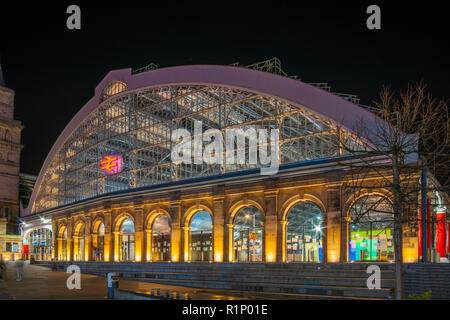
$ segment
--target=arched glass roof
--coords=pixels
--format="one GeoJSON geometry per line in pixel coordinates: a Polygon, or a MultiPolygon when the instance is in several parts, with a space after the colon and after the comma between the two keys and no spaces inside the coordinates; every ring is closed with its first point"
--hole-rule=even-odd
{"type": "MultiPolygon", "coordinates": [[[[247,161],[242,164],[195,164],[175,163],[171,161],[171,151],[173,147],[170,137],[175,129],[184,128],[193,135],[196,123],[201,122],[203,132],[209,129],[216,129],[224,133],[231,128],[279,129],[280,155],[281,164],[337,157],[343,154],[338,145],[336,119],[320,110],[315,112],[314,107],[293,103],[293,96],[282,98],[282,81],[293,81],[304,86],[300,81],[269,74],[271,78],[266,81],[261,76],[267,77],[266,73],[252,70],[239,71],[243,76],[235,81],[247,81],[244,76],[250,71],[257,74],[253,82],[260,80],[264,87],[269,80],[278,85],[281,81],[278,97],[272,93],[265,94],[261,92],[264,88],[244,88],[244,84],[237,84],[220,74],[216,75],[227,85],[207,78],[212,74],[203,75],[198,79],[179,81],[173,84],[159,85],[154,82],[172,82],[168,80],[147,80],[152,86],[145,86],[144,74],[133,75],[135,83],[130,85],[122,75],[120,82],[113,82],[113,73],[109,74],[96,89],[96,95],[76,116],[61,135],[44,163],[31,200],[31,214],[113,192],[199,177],[218,175],[260,167],[247,161]],[[120,160],[120,170],[108,170],[108,164],[120,160]],[[112,92],[107,85],[112,83],[118,91],[112,92]],[[111,95],[105,96],[105,87],[111,95]],[[120,92],[128,86],[128,90],[120,92]]],[[[321,98],[305,97],[313,104],[329,103],[334,109],[338,103],[350,108],[361,108],[319,89],[310,86],[298,88],[321,98]]],[[[148,71],[148,77],[162,70],[148,71]]],[[[121,74],[132,73],[128,70],[120,70],[121,74]]],[[[248,153],[248,143],[245,150],[238,151],[248,153]]],[[[235,69],[243,69],[235,67],[220,67],[235,69]]]]}

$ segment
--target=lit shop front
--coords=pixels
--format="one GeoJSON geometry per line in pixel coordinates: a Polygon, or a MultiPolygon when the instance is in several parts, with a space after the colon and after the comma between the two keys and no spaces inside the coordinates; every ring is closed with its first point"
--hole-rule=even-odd
{"type": "Polygon", "coordinates": [[[394,252],[393,233],[394,221],[392,211],[392,207],[388,200],[379,196],[367,196],[359,199],[354,203],[351,209],[351,216],[352,220],[350,226],[349,261],[394,261],[394,252]]]}
{"type": "Polygon", "coordinates": [[[287,257],[287,262],[322,262],[322,212],[318,206],[311,202],[301,202],[290,209],[287,218],[287,237],[286,241],[287,257]]]}

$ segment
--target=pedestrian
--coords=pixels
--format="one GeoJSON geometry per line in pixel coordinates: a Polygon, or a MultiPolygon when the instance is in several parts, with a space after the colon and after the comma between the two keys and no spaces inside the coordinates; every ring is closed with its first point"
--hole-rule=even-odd
{"type": "Polygon", "coordinates": [[[0,280],[5,281],[6,281],[7,277],[7,272],[6,265],[3,261],[2,257],[0,257],[1,258],[0,261],[0,280]]]}
{"type": "Polygon", "coordinates": [[[15,262],[16,272],[16,281],[22,281],[23,279],[23,270],[24,262],[22,258],[20,258],[15,262]]]}
{"type": "Polygon", "coordinates": [[[56,271],[56,263],[54,258],[52,258],[51,267],[52,271],[56,271]]]}
{"type": "Polygon", "coordinates": [[[95,261],[98,261],[98,253],[97,248],[94,248],[94,257],[95,261]]]}

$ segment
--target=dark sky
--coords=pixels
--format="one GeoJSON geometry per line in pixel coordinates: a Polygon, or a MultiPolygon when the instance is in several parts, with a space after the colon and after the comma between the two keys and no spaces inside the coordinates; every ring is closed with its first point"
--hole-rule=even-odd
{"type": "Polygon", "coordinates": [[[188,64],[229,64],[237,61],[245,65],[275,57],[281,59],[285,72],[297,75],[306,82],[329,82],[333,91],[358,94],[363,104],[371,104],[384,83],[397,90],[422,79],[436,98],[449,98],[450,80],[448,6],[436,1],[424,1],[414,4],[409,1],[360,1],[352,5],[347,1],[295,1],[253,2],[213,1],[202,3],[166,1],[164,6],[158,6],[156,1],[136,2],[122,0],[118,3],[97,1],[85,2],[75,1],[60,1],[53,5],[40,1],[30,4],[17,1],[5,8],[3,2],[0,14],[0,58],[7,86],[16,91],[15,116],[25,127],[23,133],[22,172],[37,174],[54,142],[76,112],[93,96],[95,87],[110,70],[130,67],[137,68],[153,62],[160,67],[188,64]],[[82,30],[76,31],[66,29],[66,7],[74,3],[81,7],[82,30]],[[382,29],[373,31],[366,29],[366,8],[371,4],[380,5],[382,15],[382,29]]]}

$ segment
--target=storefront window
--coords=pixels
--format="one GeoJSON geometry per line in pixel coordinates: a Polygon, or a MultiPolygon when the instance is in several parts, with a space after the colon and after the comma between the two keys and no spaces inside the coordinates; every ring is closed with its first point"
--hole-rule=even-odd
{"type": "Polygon", "coordinates": [[[263,221],[261,212],[256,207],[250,206],[241,209],[237,212],[233,220],[234,232],[234,242],[235,260],[238,262],[262,262],[263,236],[263,221]]]}
{"type": "Polygon", "coordinates": [[[291,208],[287,216],[286,249],[286,256],[287,262],[321,262],[323,245],[322,240],[323,235],[322,226],[322,211],[317,205],[311,202],[301,202],[291,208]]]}
{"type": "Polygon", "coordinates": [[[212,243],[212,221],[211,217],[209,213],[205,211],[200,211],[194,215],[191,221],[189,239],[190,237],[190,243],[191,261],[205,262],[206,261],[212,261],[212,254],[213,250],[212,243]]]}
{"type": "Polygon", "coordinates": [[[165,215],[159,215],[154,221],[152,227],[152,261],[170,261],[170,249],[171,233],[170,235],[171,226],[169,218],[165,215]]]}
{"type": "Polygon", "coordinates": [[[134,235],[135,230],[133,220],[129,218],[122,223],[121,232],[119,242],[121,247],[120,254],[120,261],[134,261],[135,255],[135,233],[134,235]]]}
{"type": "Polygon", "coordinates": [[[97,245],[94,249],[94,260],[97,261],[103,261],[104,259],[104,234],[105,228],[103,223],[101,223],[98,229],[97,238],[97,245]]]}
{"type": "Polygon", "coordinates": [[[355,202],[350,211],[351,215],[349,251],[349,261],[394,261],[393,229],[394,223],[392,207],[388,200],[380,196],[366,196],[355,202]]]}

